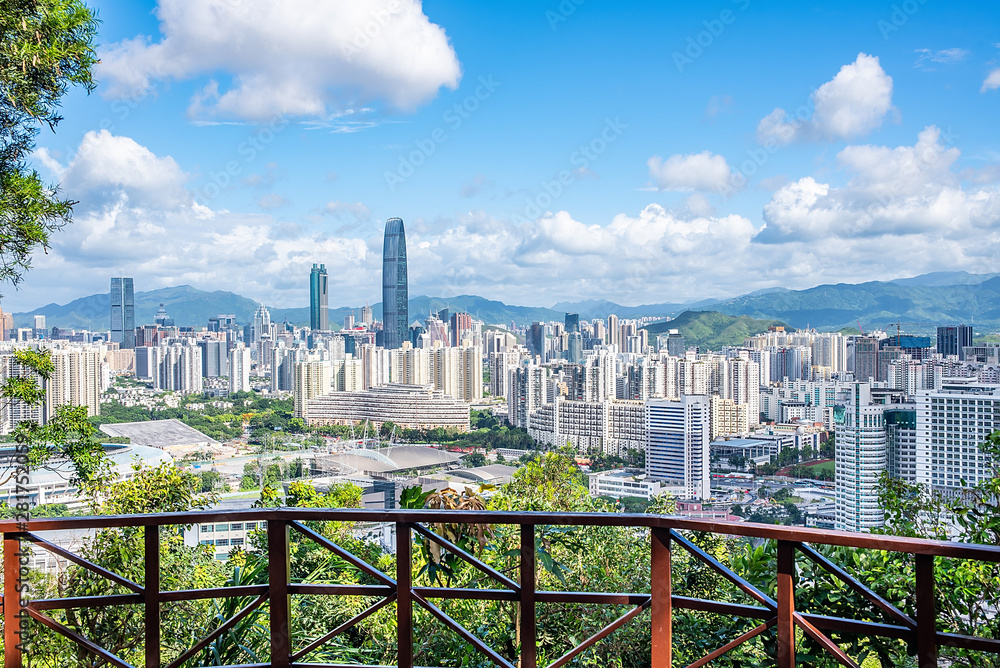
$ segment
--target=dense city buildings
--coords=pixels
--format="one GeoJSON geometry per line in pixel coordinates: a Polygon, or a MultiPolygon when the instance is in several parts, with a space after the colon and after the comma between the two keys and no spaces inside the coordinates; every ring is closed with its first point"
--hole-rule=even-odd
{"type": "Polygon", "coordinates": [[[310,328],[314,330],[329,330],[328,278],[325,264],[317,264],[313,263],[310,275],[310,328]]]}
{"type": "Polygon", "coordinates": [[[409,331],[407,261],[404,224],[402,218],[391,218],[386,221],[383,248],[382,288],[383,328],[384,347],[391,350],[400,348],[407,339],[409,331]]]}

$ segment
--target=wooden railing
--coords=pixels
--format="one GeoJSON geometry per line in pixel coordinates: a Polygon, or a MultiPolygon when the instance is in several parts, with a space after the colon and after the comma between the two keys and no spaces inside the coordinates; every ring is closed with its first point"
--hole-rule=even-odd
{"type": "Polygon", "coordinates": [[[1000,563],[1000,546],[987,546],[792,527],[683,519],[670,516],[583,513],[573,514],[467,511],[322,509],[280,508],[236,511],[40,519],[22,523],[2,521],[4,573],[3,598],[5,668],[22,668],[21,638],[35,623],[50,628],[115,666],[131,668],[128,663],[53,619],[46,611],[133,604],[144,604],[145,668],[161,667],[160,612],[161,603],[210,598],[255,597],[248,605],[173,661],[168,668],[178,668],[264,603],[269,602],[270,664],[278,668],[319,665],[303,662],[310,652],[386,605],[396,604],[398,667],[411,668],[414,660],[413,619],[414,604],[423,608],[499,667],[536,668],[536,612],[539,603],[596,603],[632,605],[631,610],[548,665],[552,668],[563,666],[647,609],[651,609],[652,666],[672,667],[672,610],[679,609],[713,612],[761,621],[756,627],[690,665],[700,667],[773,627],[777,627],[776,662],[779,668],[795,666],[797,627],[845,666],[858,665],[824,632],[831,631],[907,640],[915,645],[920,668],[937,667],[939,648],[947,646],[1000,655],[1000,639],[965,636],[936,630],[934,557],[945,557],[1000,563]],[[145,531],[145,582],[141,585],[108,571],[36,535],[49,530],[171,526],[234,521],[267,521],[268,584],[183,591],[160,590],[160,531],[145,531]],[[649,593],[536,591],[536,526],[630,526],[651,531],[651,580],[649,593]],[[21,598],[22,544],[27,541],[94,572],[132,592],[125,594],[29,601],[21,598]],[[830,545],[905,553],[915,557],[915,616],[907,615],[811,546],[830,545]],[[813,561],[891,618],[891,624],[804,613],[796,610],[795,573],[797,556],[813,561]],[[777,596],[773,599],[679,533],[686,530],[777,540],[777,596]],[[518,602],[521,649],[515,665],[434,605],[432,599],[471,599],[518,602]],[[382,597],[377,603],[303,648],[294,649],[290,620],[290,597],[296,594],[382,597]],[[428,528],[438,522],[519,526],[519,578],[515,581],[428,528]],[[306,521],[394,523],[397,570],[393,578],[307,527],[306,521]],[[476,589],[414,586],[412,553],[414,534],[436,543],[489,576],[500,588],[476,589]],[[379,583],[366,585],[293,583],[290,579],[290,531],[298,532],[353,565],[379,583]],[[675,595],[671,585],[671,559],[678,548],[715,571],[756,602],[756,606],[675,595]]]}

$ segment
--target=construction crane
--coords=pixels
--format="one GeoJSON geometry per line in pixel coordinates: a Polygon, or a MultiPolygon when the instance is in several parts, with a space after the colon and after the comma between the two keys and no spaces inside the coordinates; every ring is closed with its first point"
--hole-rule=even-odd
{"type": "Polygon", "coordinates": [[[898,322],[896,323],[889,323],[890,326],[895,325],[897,329],[897,345],[901,334],[901,325],[914,326],[931,326],[931,327],[935,326],[935,323],[917,322],[898,322]]]}
{"type": "Polygon", "coordinates": [[[860,319],[857,319],[858,328],[861,336],[864,336],[865,334],[860,322],[860,319]]]}

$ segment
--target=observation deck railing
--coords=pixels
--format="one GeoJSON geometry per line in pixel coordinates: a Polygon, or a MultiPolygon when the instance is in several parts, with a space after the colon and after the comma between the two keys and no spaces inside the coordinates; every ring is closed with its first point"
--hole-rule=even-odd
{"type": "Polygon", "coordinates": [[[918,666],[937,667],[939,648],[949,646],[1000,655],[1000,640],[941,632],[935,623],[935,556],[1000,563],[1000,547],[791,527],[684,519],[672,516],[624,514],[278,508],[143,515],[35,519],[25,523],[2,521],[4,567],[3,572],[4,666],[22,668],[21,636],[40,623],[116,666],[131,668],[128,663],[53,619],[47,611],[144,604],[145,667],[161,667],[160,608],[161,603],[210,598],[255,597],[248,605],[172,662],[169,668],[180,667],[266,601],[268,605],[271,661],[267,665],[279,668],[321,665],[304,661],[310,652],[386,605],[396,604],[398,667],[414,666],[413,606],[423,608],[499,667],[537,668],[536,638],[538,603],[594,603],[630,605],[632,609],[548,665],[559,668],[650,608],[653,667],[672,666],[672,610],[679,609],[713,612],[761,621],[757,626],[690,665],[703,666],[772,627],[777,627],[776,663],[779,668],[795,666],[797,627],[845,666],[858,665],[824,632],[833,631],[907,640],[917,647],[918,666]],[[36,535],[50,530],[172,526],[233,521],[266,521],[268,580],[266,584],[168,592],[160,589],[160,531],[144,531],[145,579],[140,586],[36,535]],[[650,530],[650,593],[536,591],[537,526],[584,526],[629,527],[650,530]],[[908,615],[815,550],[813,545],[833,545],[909,554],[915,558],[915,616],[908,615]],[[132,593],[29,601],[21,598],[22,543],[31,543],[94,572],[132,593]],[[811,560],[891,618],[891,624],[804,613],[796,610],[795,573],[797,557],[811,560]],[[688,530],[777,541],[776,598],[772,598],[697,546],[681,532],[688,530]],[[513,663],[463,627],[433,603],[433,599],[471,599],[519,602],[520,655],[513,663]],[[379,602],[305,647],[298,647],[291,633],[291,595],[380,596],[379,602]],[[433,531],[430,525],[443,523],[519,526],[519,576],[515,581],[433,531]],[[395,528],[396,574],[386,574],[304,525],[310,521],[393,523],[395,528]],[[414,535],[438,544],[494,580],[499,588],[485,589],[415,586],[413,576],[414,535]],[[290,534],[292,530],[317,543],[380,583],[366,585],[297,583],[290,580],[290,534]],[[756,606],[675,595],[671,585],[671,560],[676,550],[683,550],[718,573],[756,602],[756,606]]]}

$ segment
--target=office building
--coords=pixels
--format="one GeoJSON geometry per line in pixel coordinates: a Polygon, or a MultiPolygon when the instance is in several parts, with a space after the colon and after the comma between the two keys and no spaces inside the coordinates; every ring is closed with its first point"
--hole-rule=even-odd
{"type": "Polygon", "coordinates": [[[122,349],[135,349],[134,287],[132,278],[117,277],[111,279],[110,299],[111,307],[111,341],[119,344],[122,349]]]}
{"type": "Polygon", "coordinates": [[[202,377],[209,378],[228,377],[229,373],[229,362],[228,347],[225,340],[202,339],[197,342],[201,350],[202,368],[202,377]]]}
{"type": "Polygon", "coordinates": [[[451,339],[451,345],[455,347],[461,346],[463,339],[472,334],[473,329],[472,316],[468,313],[462,312],[458,312],[451,315],[451,329],[450,333],[451,339]]]}
{"type": "Polygon", "coordinates": [[[391,218],[386,221],[383,250],[382,289],[383,324],[384,347],[391,350],[400,348],[409,335],[407,262],[404,225],[402,218],[391,218]]]}
{"type": "Polygon", "coordinates": [[[937,344],[936,348],[937,352],[943,356],[955,355],[961,361],[965,361],[965,352],[964,348],[973,345],[973,327],[964,325],[958,325],[956,326],[941,326],[937,328],[937,344]]]}
{"type": "Polygon", "coordinates": [[[707,396],[685,396],[679,402],[663,399],[651,399],[645,403],[646,431],[646,470],[650,478],[683,487],[686,498],[695,499],[706,499],[710,497],[710,404],[707,396]]]}
{"type": "Polygon", "coordinates": [[[49,338],[46,329],[46,317],[43,315],[36,315],[34,318],[34,338],[39,339],[49,338]]]}
{"type": "Polygon", "coordinates": [[[313,263],[310,275],[310,329],[325,331],[329,329],[328,282],[328,277],[325,264],[317,264],[313,263]]]}

